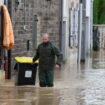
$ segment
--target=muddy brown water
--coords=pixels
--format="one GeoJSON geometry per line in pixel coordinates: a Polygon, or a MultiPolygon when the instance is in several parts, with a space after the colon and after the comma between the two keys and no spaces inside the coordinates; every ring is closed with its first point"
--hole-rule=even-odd
{"type": "Polygon", "coordinates": [[[55,71],[55,86],[52,88],[40,88],[38,84],[38,78],[37,81],[36,86],[21,86],[23,87],[14,86],[14,81],[7,81],[5,80],[0,82],[0,105],[105,105],[105,62],[105,52],[103,51],[97,52],[93,52],[92,56],[88,58],[87,59],[85,64],[82,64],[78,66],[76,60],[77,62],[76,52],[72,51],[68,61],[62,71],[55,71]]]}

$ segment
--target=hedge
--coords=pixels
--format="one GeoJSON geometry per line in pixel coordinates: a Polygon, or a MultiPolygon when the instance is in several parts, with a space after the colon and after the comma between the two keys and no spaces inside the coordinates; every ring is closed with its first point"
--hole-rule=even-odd
{"type": "Polygon", "coordinates": [[[105,0],[94,0],[93,7],[93,23],[96,24],[105,24],[105,0]]]}

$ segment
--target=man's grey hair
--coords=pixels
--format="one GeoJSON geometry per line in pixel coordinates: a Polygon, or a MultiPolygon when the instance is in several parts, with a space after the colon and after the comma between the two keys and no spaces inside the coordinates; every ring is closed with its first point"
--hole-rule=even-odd
{"type": "Polygon", "coordinates": [[[49,37],[51,36],[47,33],[45,33],[41,36],[43,37],[45,35],[49,37]]]}

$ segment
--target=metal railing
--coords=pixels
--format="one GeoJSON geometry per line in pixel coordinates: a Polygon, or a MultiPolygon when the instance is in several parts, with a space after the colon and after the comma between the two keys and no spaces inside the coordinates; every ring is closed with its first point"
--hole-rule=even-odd
{"type": "Polygon", "coordinates": [[[97,28],[99,35],[99,45],[100,49],[105,49],[105,25],[93,25],[93,28],[97,28]]]}

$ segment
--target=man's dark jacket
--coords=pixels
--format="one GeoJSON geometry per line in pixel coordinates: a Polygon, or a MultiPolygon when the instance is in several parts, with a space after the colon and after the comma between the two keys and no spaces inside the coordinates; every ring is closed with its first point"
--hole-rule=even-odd
{"type": "Polygon", "coordinates": [[[36,56],[33,58],[33,62],[37,60],[38,58],[39,60],[39,69],[42,70],[53,70],[54,69],[54,65],[57,64],[61,66],[62,59],[62,55],[60,51],[59,52],[58,48],[57,48],[50,42],[46,42],[48,43],[41,43],[38,47],[36,52],[36,56]],[[54,56],[57,56],[57,62],[55,62],[56,57],[54,56]]]}

